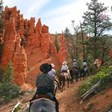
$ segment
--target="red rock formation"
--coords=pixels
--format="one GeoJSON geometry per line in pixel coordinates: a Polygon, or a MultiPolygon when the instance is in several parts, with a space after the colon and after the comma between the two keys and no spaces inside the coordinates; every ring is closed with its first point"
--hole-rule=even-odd
{"type": "Polygon", "coordinates": [[[58,58],[61,64],[64,60],[67,60],[68,56],[68,50],[65,39],[64,38],[64,34],[62,32],[62,35],[60,39],[59,49],[58,54],[58,58]]]}
{"type": "Polygon", "coordinates": [[[4,21],[4,29],[5,31],[3,39],[3,45],[4,43],[3,50],[3,54],[1,64],[2,67],[6,67],[6,66],[10,60],[13,64],[14,68],[14,81],[23,88],[26,87],[26,83],[29,83],[34,84],[36,75],[40,72],[39,70],[39,66],[43,63],[47,62],[50,63],[55,63],[57,69],[59,68],[62,61],[68,58],[67,52],[67,49],[64,38],[64,37],[63,33],[62,36],[60,39],[60,48],[58,54],[53,39],[49,33],[49,29],[48,26],[44,25],[42,26],[41,21],[40,17],[35,27],[35,18],[31,18],[30,20],[25,19],[24,21],[23,17],[24,16],[20,14],[20,10],[19,12],[16,8],[17,7],[11,8],[6,7],[5,10],[3,17],[4,21]]]}
{"type": "Polygon", "coordinates": [[[2,66],[5,67],[6,67],[7,63],[11,61],[12,61],[14,52],[15,50],[16,35],[15,26],[15,19],[14,18],[10,18],[10,20],[6,21],[5,21],[4,25],[5,23],[4,28],[5,26],[4,30],[5,29],[4,37],[3,38],[4,42],[3,45],[4,43],[3,51],[3,55],[1,61],[2,66]]]}
{"type": "Polygon", "coordinates": [[[20,44],[21,42],[21,38],[18,36],[17,35],[15,46],[15,50],[13,56],[14,54],[13,59],[12,63],[13,61],[14,70],[14,80],[16,83],[17,84],[21,86],[21,85],[25,83],[27,76],[26,71],[27,73],[27,58],[25,50],[20,44]]]}

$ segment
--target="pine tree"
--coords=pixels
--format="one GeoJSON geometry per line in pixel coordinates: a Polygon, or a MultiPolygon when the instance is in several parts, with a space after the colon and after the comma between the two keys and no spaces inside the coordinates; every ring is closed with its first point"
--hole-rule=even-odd
{"type": "Polygon", "coordinates": [[[1,16],[2,18],[3,8],[3,1],[1,0],[0,3],[0,33],[2,31],[3,25],[2,19],[1,16]]]}
{"type": "Polygon", "coordinates": [[[83,28],[86,33],[87,34],[92,37],[87,43],[88,53],[91,53],[89,54],[93,55],[93,59],[95,59],[99,57],[99,46],[98,48],[99,44],[98,46],[99,42],[99,36],[100,38],[103,34],[104,36],[104,32],[110,30],[112,25],[112,22],[111,24],[110,19],[108,15],[106,15],[106,12],[108,8],[104,6],[104,3],[99,3],[98,0],[91,0],[91,2],[89,3],[87,3],[88,9],[84,14],[83,19],[83,28]]]}
{"type": "Polygon", "coordinates": [[[0,3],[0,16],[2,14],[3,10],[3,1],[1,0],[0,3]]]}

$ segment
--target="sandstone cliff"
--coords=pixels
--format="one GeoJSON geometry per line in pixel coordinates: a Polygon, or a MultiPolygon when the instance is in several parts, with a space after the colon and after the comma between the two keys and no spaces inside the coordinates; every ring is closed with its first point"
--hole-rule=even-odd
{"type": "Polygon", "coordinates": [[[1,67],[5,68],[10,61],[12,62],[14,69],[14,82],[23,88],[26,83],[34,84],[37,74],[40,73],[39,68],[39,66],[43,63],[47,62],[49,63],[53,63],[56,65],[56,69],[59,69],[62,62],[68,58],[68,52],[63,33],[59,40],[59,50],[57,51],[55,43],[53,40],[53,38],[49,32],[49,27],[45,25],[42,25],[40,17],[37,22],[35,26],[35,18],[31,18],[30,20],[24,19],[22,14],[20,14],[20,11],[15,7],[11,8],[5,7],[5,10],[3,16],[4,27],[3,38],[3,51],[1,61],[1,67]]]}

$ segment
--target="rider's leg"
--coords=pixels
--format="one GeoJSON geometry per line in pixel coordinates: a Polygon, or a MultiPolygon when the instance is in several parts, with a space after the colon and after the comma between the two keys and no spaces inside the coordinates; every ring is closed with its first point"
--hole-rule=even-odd
{"type": "Polygon", "coordinates": [[[56,98],[55,96],[53,99],[53,100],[56,104],[56,112],[59,112],[59,103],[57,99],[56,98]]]}

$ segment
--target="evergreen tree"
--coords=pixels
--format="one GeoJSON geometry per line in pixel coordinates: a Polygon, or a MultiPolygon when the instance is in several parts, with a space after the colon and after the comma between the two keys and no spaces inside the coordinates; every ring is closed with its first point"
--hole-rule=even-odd
{"type": "Polygon", "coordinates": [[[71,35],[70,30],[66,27],[65,31],[64,32],[64,36],[67,38],[71,37],[71,35]]]}
{"type": "MultiPolygon", "coordinates": [[[[0,37],[3,32],[3,23],[2,19],[3,7],[3,1],[1,0],[0,3],[0,37]]],[[[0,40],[0,62],[1,64],[2,51],[3,47],[3,43],[1,42],[1,38],[0,40]]]]}
{"type": "Polygon", "coordinates": [[[107,31],[111,29],[112,23],[111,24],[110,19],[108,15],[106,15],[107,7],[104,6],[104,3],[99,3],[98,0],[91,0],[91,2],[89,3],[87,3],[88,9],[84,14],[83,19],[83,28],[86,33],[90,35],[89,36],[93,37],[92,40],[91,38],[89,43],[88,41],[88,50],[92,50],[87,52],[90,52],[88,53],[92,52],[94,54],[92,54],[94,59],[98,58],[99,54],[98,47],[97,41],[100,39],[97,39],[103,35],[105,31],[107,31]],[[90,43],[91,41],[91,45],[90,43]]]}
{"type": "Polygon", "coordinates": [[[3,82],[7,83],[5,82],[11,83],[13,79],[13,67],[11,62],[9,63],[8,64],[5,71],[3,81],[3,82]]]}
{"type": "Polygon", "coordinates": [[[1,0],[0,3],[0,31],[2,31],[3,25],[2,19],[3,7],[3,1],[1,0]]]}
{"type": "Polygon", "coordinates": [[[0,3],[0,16],[2,14],[3,10],[3,1],[1,0],[0,3]]]}
{"type": "Polygon", "coordinates": [[[55,46],[58,54],[59,48],[59,40],[56,34],[55,41],[55,46]]]}

